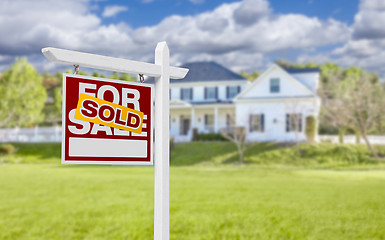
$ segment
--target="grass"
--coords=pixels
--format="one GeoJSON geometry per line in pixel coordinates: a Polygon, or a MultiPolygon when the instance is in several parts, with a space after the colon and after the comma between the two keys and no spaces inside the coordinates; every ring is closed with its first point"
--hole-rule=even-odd
{"type": "MultiPolygon", "coordinates": [[[[385,162],[384,158],[378,159],[373,158],[365,145],[356,145],[350,144],[340,145],[324,143],[320,144],[300,144],[300,154],[297,150],[295,145],[271,143],[254,143],[246,146],[244,161],[247,165],[257,165],[261,167],[278,168],[299,168],[322,169],[385,169],[385,162]]],[[[172,166],[232,166],[238,163],[238,156],[235,145],[229,142],[192,142],[176,144],[171,152],[170,157],[172,166]]],[[[11,163],[59,163],[61,148],[59,143],[19,143],[13,144],[17,150],[15,154],[5,155],[0,155],[0,162],[11,163]]],[[[385,156],[385,145],[379,145],[374,147],[380,156],[385,156]]]]}
{"type": "MultiPolygon", "coordinates": [[[[170,173],[170,219],[171,239],[202,239],[206,240],[217,239],[338,239],[385,239],[385,171],[333,171],[260,169],[252,166],[229,166],[227,167],[172,167],[170,173]]],[[[0,239],[153,239],[153,167],[63,166],[56,164],[0,164],[0,239]]]]}
{"type": "MultiPolygon", "coordinates": [[[[376,159],[371,156],[369,151],[365,145],[357,145],[349,144],[341,145],[322,143],[324,144],[300,144],[300,154],[295,145],[272,143],[254,143],[247,145],[244,155],[244,163],[266,167],[293,168],[342,169],[385,169],[385,161],[382,159],[376,159]]],[[[175,146],[171,153],[171,164],[174,166],[188,166],[192,165],[199,166],[214,166],[233,165],[238,162],[238,155],[234,144],[227,142],[192,142],[190,143],[182,143],[175,146]]],[[[385,156],[385,146],[375,146],[375,147],[380,156],[385,156]]]]}

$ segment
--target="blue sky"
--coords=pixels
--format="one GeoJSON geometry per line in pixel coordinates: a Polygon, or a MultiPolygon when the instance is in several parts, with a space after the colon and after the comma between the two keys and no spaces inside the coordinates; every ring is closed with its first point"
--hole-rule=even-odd
{"type": "MultiPolygon", "coordinates": [[[[131,1],[128,4],[127,1],[118,0],[116,1],[101,1],[95,11],[97,14],[102,14],[105,7],[112,5],[125,6],[127,9],[112,17],[104,20],[105,24],[116,23],[122,21],[126,22],[133,27],[151,26],[156,24],[166,17],[173,14],[182,15],[195,15],[207,11],[211,11],[223,3],[227,3],[236,2],[233,0],[222,1],[224,0],[199,1],[195,2],[186,0],[182,1],[160,0],[149,1],[149,2],[137,0],[131,1]]],[[[270,5],[276,12],[281,14],[296,13],[317,17],[322,19],[333,18],[350,24],[353,23],[355,14],[357,13],[359,1],[357,0],[283,0],[269,0],[270,5]]]]}
{"type": "Polygon", "coordinates": [[[47,62],[40,52],[40,48],[49,46],[95,53],[143,61],[153,61],[153,52],[157,42],[166,40],[170,48],[172,64],[177,65],[193,61],[215,61],[235,71],[263,71],[276,59],[286,59],[297,63],[313,62],[322,63],[330,61],[345,67],[354,65],[379,73],[381,77],[385,76],[385,6],[385,1],[381,0],[243,0],[236,1],[202,0],[134,0],[130,1],[114,0],[68,0],[64,1],[50,0],[0,0],[0,32],[4,33],[0,39],[0,71],[6,70],[16,57],[26,56],[40,72],[64,70],[65,66],[47,62]]]}

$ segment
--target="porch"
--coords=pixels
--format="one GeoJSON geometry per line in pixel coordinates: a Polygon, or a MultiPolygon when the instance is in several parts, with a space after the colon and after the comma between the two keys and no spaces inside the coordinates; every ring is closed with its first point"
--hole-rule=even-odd
{"type": "Polygon", "coordinates": [[[211,104],[193,105],[189,104],[189,106],[183,106],[179,105],[178,107],[172,106],[170,108],[170,137],[173,137],[175,142],[187,142],[192,140],[193,136],[193,129],[196,128],[199,133],[219,133],[219,129],[230,126],[235,118],[235,109],[233,105],[227,104],[211,104]]]}

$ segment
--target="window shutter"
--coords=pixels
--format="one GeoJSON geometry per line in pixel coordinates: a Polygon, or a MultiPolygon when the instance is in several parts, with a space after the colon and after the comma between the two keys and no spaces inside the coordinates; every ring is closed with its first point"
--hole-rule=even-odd
{"type": "Polygon", "coordinates": [[[215,99],[218,99],[218,87],[215,87],[215,99]]]}
{"type": "Polygon", "coordinates": [[[302,132],[302,114],[298,114],[298,128],[299,132],[302,132]]]}
{"type": "Polygon", "coordinates": [[[190,100],[194,99],[193,98],[193,88],[190,88],[190,100]]]}
{"type": "Polygon", "coordinates": [[[180,99],[183,100],[184,99],[183,92],[183,88],[180,88],[180,99]]]}
{"type": "Polygon", "coordinates": [[[254,115],[249,115],[249,132],[252,132],[253,130],[252,122],[253,116],[254,115]]]}
{"type": "Polygon", "coordinates": [[[260,120],[261,132],[264,132],[264,114],[261,114],[260,116],[260,120]]]}
{"type": "Polygon", "coordinates": [[[204,98],[207,99],[207,87],[205,87],[204,90],[204,98]]]}
{"type": "Polygon", "coordinates": [[[229,99],[229,92],[230,88],[228,85],[226,88],[226,99],[229,99]]]}
{"type": "Polygon", "coordinates": [[[241,89],[241,86],[237,86],[237,93],[240,93],[241,89]]]}
{"type": "Polygon", "coordinates": [[[204,116],[204,123],[206,127],[208,124],[208,116],[206,113],[204,116]]]}
{"type": "Polygon", "coordinates": [[[286,114],[286,132],[289,132],[290,130],[290,115],[288,114],[286,114]]]}

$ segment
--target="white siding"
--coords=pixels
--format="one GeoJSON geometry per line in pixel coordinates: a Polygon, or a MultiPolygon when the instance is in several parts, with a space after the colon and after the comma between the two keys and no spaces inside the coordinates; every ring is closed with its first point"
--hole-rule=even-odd
{"type": "Polygon", "coordinates": [[[305,130],[305,118],[310,115],[318,117],[318,109],[316,106],[315,100],[304,100],[296,102],[292,101],[284,102],[272,101],[241,103],[236,103],[236,117],[237,125],[246,127],[247,131],[247,141],[275,141],[279,142],[300,141],[306,140],[305,130]],[[286,132],[286,113],[302,113],[302,132],[286,132]],[[249,132],[249,114],[264,114],[265,119],[264,124],[265,132],[249,132]]]}
{"type": "Polygon", "coordinates": [[[295,97],[302,96],[308,96],[312,94],[312,92],[304,86],[299,83],[294,79],[290,79],[290,77],[285,73],[275,68],[273,68],[265,75],[261,78],[254,80],[259,81],[254,84],[250,86],[246,93],[241,98],[254,98],[259,97],[257,98],[265,97],[269,98],[280,97],[286,97],[291,96],[295,97]],[[280,79],[280,91],[277,93],[270,93],[270,79],[275,78],[280,79]]]}

